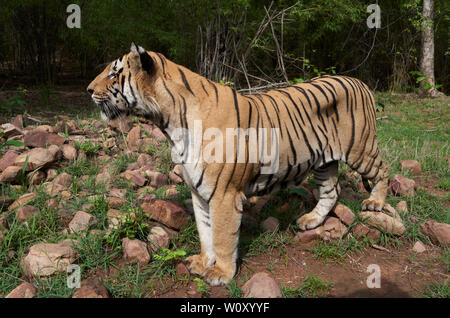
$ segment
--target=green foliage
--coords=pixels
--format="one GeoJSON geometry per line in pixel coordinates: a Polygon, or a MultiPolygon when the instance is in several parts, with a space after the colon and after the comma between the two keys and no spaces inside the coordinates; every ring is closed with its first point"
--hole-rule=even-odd
{"type": "Polygon", "coordinates": [[[117,225],[117,229],[112,230],[106,237],[106,242],[113,245],[120,249],[122,247],[118,243],[125,237],[132,239],[136,238],[145,241],[147,237],[149,230],[149,224],[148,224],[144,213],[142,210],[132,209],[128,209],[119,219],[119,224],[117,225]]]}
{"type": "Polygon", "coordinates": [[[154,259],[164,262],[166,262],[177,258],[184,257],[186,254],[187,253],[183,250],[177,250],[173,251],[169,249],[165,248],[160,251],[160,254],[153,254],[154,259]]]}
{"type": "Polygon", "coordinates": [[[284,298],[301,298],[314,297],[318,297],[330,291],[330,290],[333,285],[331,282],[328,283],[317,276],[313,274],[308,274],[303,280],[300,286],[296,287],[297,288],[281,286],[281,293],[284,298]]]}
{"type": "Polygon", "coordinates": [[[209,289],[210,289],[209,285],[202,280],[203,279],[198,278],[194,278],[194,280],[197,284],[197,289],[201,294],[202,292],[203,296],[207,295],[209,293],[209,289]]]}
{"type": "Polygon", "coordinates": [[[81,143],[77,141],[74,143],[74,147],[78,150],[80,150],[82,151],[88,156],[92,155],[97,154],[100,149],[101,149],[101,145],[99,144],[95,144],[89,141],[88,141],[81,143]]]}

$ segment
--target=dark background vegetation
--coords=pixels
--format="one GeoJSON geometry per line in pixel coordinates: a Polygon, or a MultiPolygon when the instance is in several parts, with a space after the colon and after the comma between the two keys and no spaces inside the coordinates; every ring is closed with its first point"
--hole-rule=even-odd
{"type": "MultiPolygon", "coordinates": [[[[149,50],[163,53],[168,58],[216,81],[222,81],[243,89],[253,86],[264,86],[270,82],[299,81],[326,73],[344,74],[362,79],[373,89],[398,92],[413,91],[417,86],[417,74],[410,72],[419,70],[420,45],[421,0],[378,1],[382,11],[381,29],[369,29],[366,24],[368,5],[377,1],[337,0],[306,0],[302,1],[290,0],[271,1],[267,0],[111,0],[10,0],[4,1],[0,7],[0,87],[16,88],[20,85],[86,84],[112,60],[129,51],[132,40],[149,50]],[[73,2],[81,6],[81,29],[70,29],[66,26],[67,6],[73,2]]],[[[449,68],[449,32],[450,28],[449,1],[435,0],[435,76],[439,89],[448,94],[450,89],[449,68]]]]}

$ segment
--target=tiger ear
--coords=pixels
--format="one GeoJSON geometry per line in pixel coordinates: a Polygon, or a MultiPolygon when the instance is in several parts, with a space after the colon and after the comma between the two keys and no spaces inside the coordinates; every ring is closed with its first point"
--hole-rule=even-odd
{"type": "Polygon", "coordinates": [[[151,75],[152,74],[154,73],[155,69],[155,63],[152,57],[148,54],[146,50],[140,46],[132,42],[130,50],[135,62],[137,68],[139,68],[151,75]]]}

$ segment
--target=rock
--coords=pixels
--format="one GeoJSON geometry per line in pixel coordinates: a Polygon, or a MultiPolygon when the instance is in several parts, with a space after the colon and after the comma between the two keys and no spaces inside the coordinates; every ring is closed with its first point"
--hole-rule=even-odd
{"type": "Polygon", "coordinates": [[[360,216],[363,221],[369,225],[374,227],[381,231],[393,234],[399,236],[403,235],[405,231],[405,227],[401,221],[385,214],[381,212],[375,212],[369,211],[371,212],[360,212],[360,216]]]}
{"type": "Polygon", "coordinates": [[[48,199],[46,203],[48,208],[50,209],[54,209],[58,208],[59,204],[58,206],[58,202],[55,198],[51,198],[49,199],[48,199]]]}
{"type": "Polygon", "coordinates": [[[302,232],[298,232],[296,236],[296,239],[303,243],[307,243],[318,239],[321,237],[321,231],[316,229],[311,229],[313,230],[309,230],[302,232]]]}
{"type": "Polygon", "coordinates": [[[71,233],[78,233],[83,232],[88,230],[89,226],[94,220],[96,218],[90,214],[83,211],[78,211],[73,218],[69,224],[68,227],[71,233]]]}
{"type": "Polygon", "coordinates": [[[20,114],[11,119],[11,124],[12,124],[17,128],[20,130],[24,128],[24,125],[23,116],[24,115],[20,114]]]}
{"type": "Polygon", "coordinates": [[[38,131],[34,130],[29,132],[24,136],[24,141],[25,145],[29,147],[44,148],[48,145],[62,145],[66,142],[66,138],[63,137],[55,134],[50,134],[46,132],[38,131]]]}
{"type": "Polygon", "coordinates": [[[111,197],[119,198],[121,199],[125,199],[126,197],[126,189],[125,189],[114,188],[110,190],[108,195],[111,197]]]}
{"type": "Polygon", "coordinates": [[[394,208],[389,204],[385,204],[382,210],[401,222],[402,222],[402,220],[400,216],[394,208]]]}
{"type": "Polygon", "coordinates": [[[161,248],[167,248],[169,245],[169,241],[170,239],[168,233],[162,228],[158,226],[156,226],[151,229],[149,234],[147,238],[148,244],[151,250],[155,252],[156,251],[161,248]]]}
{"type": "Polygon", "coordinates": [[[22,170],[22,168],[17,166],[8,166],[0,175],[0,183],[6,183],[15,182],[20,174],[22,170]]]}
{"type": "Polygon", "coordinates": [[[37,293],[37,289],[31,284],[27,282],[24,282],[11,291],[5,298],[31,298],[35,297],[37,293]]]}
{"type": "Polygon", "coordinates": [[[254,204],[254,206],[252,208],[252,212],[257,213],[259,213],[265,205],[270,199],[270,196],[268,195],[267,195],[259,197],[255,196],[249,199],[250,203],[254,204]]]}
{"type": "Polygon", "coordinates": [[[131,263],[135,262],[142,266],[147,265],[150,261],[151,257],[147,249],[147,245],[143,242],[139,240],[135,239],[124,238],[122,241],[122,246],[124,250],[124,256],[127,261],[131,263]]]}
{"type": "Polygon", "coordinates": [[[450,244],[450,225],[445,223],[441,223],[431,220],[430,220],[421,225],[421,229],[424,234],[427,235],[434,244],[443,246],[444,248],[450,244]]]}
{"type": "Polygon", "coordinates": [[[38,216],[39,214],[39,209],[33,206],[27,205],[20,207],[16,210],[16,214],[17,220],[21,223],[25,222],[26,221],[34,215],[38,216]]]}
{"type": "Polygon", "coordinates": [[[190,272],[186,265],[182,263],[179,263],[176,267],[176,273],[177,277],[190,277],[190,272]]]}
{"type": "Polygon", "coordinates": [[[168,183],[166,176],[164,174],[154,171],[151,176],[151,180],[150,185],[157,188],[167,185],[168,183]]]}
{"type": "Polygon", "coordinates": [[[104,171],[104,172],[97,175],[96,178],[96,183],[99,184],[103,184],[107,185],[110,184],[112,180],[112,176],[111,175],[108,171],[104,171]]]}
{"type": "Polygon", "coordinates": [[[20,197],[15,201],[8,207],[8,211],[12,211],[17,208],[33,201],[36,196],[36,193],[27,193],[29,194],[25,194],[20,197]]]}
{"type": "Polygon", "coordinates": [[[66,187],[62,185],[57,183],[50,182],[48,183],[44,183],[43,187],[44,187],[46,193],[50,196],[56,196],[60,194],[67,189],[66,188],[66,187]]]}
{"type": "Polygon", "coordinates": [[[26,171],[34,170],[40,167],[44,167],[51,163],[55,160],[55,156],[48,149],[40,148],[35,148],[31,150],[22,154],[17,157],[14,163],[15,166],[23,167],[26,161],[27,161],[26,171]]]}
{"type": "Polygon", "coordinates": [[[357,237],[366,237],[370,239],[374,239],[374,240],[378,239],[381,234],[378,230],[374,229],[372,229],[363,224],[359,223],[360,224],[356,224],[352,229],[352,233],[357,237]]]}
{"type": "Polygon", "coordinates": [[[412,250],[417,253],[422,253],[426,251],[426,247],[419,241],[416,241],[416,242],[413,247],[412,250]]]}
{"type": "Polygon", "coordinates": [[[42,183],[46,178],[46,173],[40,170],[38,170],[28,174],[29,183],[33,185],[38,185],[42,183]]]}
{"type": "Polygon", "coordinates": [[[416,176],[421,174],[421,166],[419,162],[415,160],[402,160],[401,162],[400,160],[401,170],[406,171],[404,170],[412,172],[416,176]]]}
{"type": "Polygon", "coordinates": [[[14,165],[15,159],[20,155],[14,151],[7,151],[4,156],[0,159],[0,171],[4,171],[7,167],[14,165]]]}
{"type": "Polygon", "coordinates": [[[146,180],[141,174],[138,170],[130,171],[132,170],[127,170],[121,174],[121,177],[129,181],[136,187],[141,187],[145,185],[146,181],[146,180]]]}
{"type": "Polygon", "coordinates": [[[340,220],[343,223],[348,226],[352,223],[355,217],[355,216],[351,209],[344,205],[339,203],[338,202],[333,211],[334,213],[340,220]]]}
{"type": "Polygon", "coordinates": [[[175,199],[177,198],[179,194],[178,191],[175,186],[168,188],[164,193],[165,196],[170,199],[175,199]]]}
{"type": "Polygon", "coordinates": [[[71,145],[67,144],[65,144],[61,146],[61,148],[63,155],[64,159],[69,160],[75,160],[77,157],[77,152],[76,148],[71,145]]]}
{"type": "Polygon", "coordinates": [[[325,221],[324,225],[321,227],[323,230],[322,232],[320,229],[317,231],[321,231],[321,235],[320,235],[323,240],[335,239],[343,237],[347,230],[347,227],[343,224],[342,224],[338,218],[332,217],[328,217],[325,221]]]}
{"type": "Polygon", "coordinates": [[[148,165],[151,165],[152,161],[152,157],[150,155],[146,154],[140,154],[138,157],[136,162],[138,166],[138,168],[141,168],[148,165]]]}
{"type": "Polygon", "coordinates": [[[139,140],[140,139],[141,129],[139,126],[134,126],[129,132],[126,138],[126,141],[130,147],[132,146],[136,146],[137,140],[139,140]]]}
{"type": "Polygon", "coordinates": [[[155,127],[152,129],[151,136],[152,137],[159,142],[165,141],[166,140],[166,136],[163,133],[158,127],[155,127]]]}
{"type": "Polygon", "coordinates": [[[392,194],[398,196],[414,195],[415,193],[414,188],[415,190],[416,185],[414,180],[409,179],[401,175],[396,174],[393,179],[390,180],[389,189],[392,194]]]}
{"type": "Polygon", "coordinates": [[[53,180],[54,185],[55,184],[59,184],[65,187],[69,187],[71,185],[72,181],[72,177],[71,175],[64,172],[60,174],[53,180]]]}
{"type": "Polygon", "coordinates": [[[57,244],[47,243],[41,243],[34,245],[30,248],[28,253],[22,260],[20,265],[25,275],[29,277],[38,276],[49,276],[58,271],[64,272],[70,263],[74,261],[76,257],[76,253],[73,247],[73,244],[71,240],[65,240],[57,244]]]}
{"type": "Polygon", "coordinates": [[[171,202],[158,199],[151,202],[144,202],[141,207],[151,218],[169,227],[176,229],[180,229],[188,224],[189,220],[189,216],[182,207],[171,202]]]}
{"type": "Polygon", "coordinates": [[[244,297],[255,298],[281,298],[281,291],[278,285],[272,277],[268,274],[264,272],[254,274],[251,279],[245,283],[242,287],[244,297]]]}
{"type": "Polygon", "coordinates": [[[46,174],[47,174],[46,182],[47,181],[52,181],[58,174],[58,173],[56,169],[48,169],[46,174]]]}
{"type": "Polygon", "coordinates": [[[172,171],[169,174],[169,178],[173,183],[178,184],[183,182],[183,179],[176,174],[172,171]]]}
{"type": "Polygon", "coordinates": [[[110,197],[106,200],[108,200],[108,204],[109,208],[115,209],[120,207],[124,205],[126,202],[125,200],[120,198],[114,197],[110,197]]]}
{"type": "Polygon", "coordinates": [[[91,278],[81,281],[81,287],[73,294],[72,298],[109,298],[109,294],[108,291],[104,285],[97,276],[96,278],[91,278]]]}
{"type": "Polygon", "coordinates": [[[23,134],[21,130],[16,127],[13,124],[7,123],[0,126],[3,132],[3,138],[7,139],[11,138],[15,136],[18,136],[23,134]]]}
{"type": "Polygon", "coordinates": [[[37,127],[32,131],[39,132],[53,133],[54,131],[53,127],[49,125],[41,125],[37,127]]]}
{"type": "Polygon", "coordinates": [[[127,133],[132,129],[133,125],[133,124],[132,120],[128,117],[121,117],[117,119],[112,121],[110,121],[108,122],[108,126],[120,132],[121,133],[127,133]]]}
{"type": "Polygon", "coordinates": [[[264,220],[261,224],[261,228],[265,231],[269,231],[272,232],[276,231],[279,227],[279,222],[277,218],[273,217],[268,217],[268,218],[264,220]]]}
{"type": "Polygon", "coordinates": [[[407,203],[406,201],[401,201],[397,204],[396,209],[398,212],[398,213],[402,214],[406,214],[408,212],[407,203]]]}

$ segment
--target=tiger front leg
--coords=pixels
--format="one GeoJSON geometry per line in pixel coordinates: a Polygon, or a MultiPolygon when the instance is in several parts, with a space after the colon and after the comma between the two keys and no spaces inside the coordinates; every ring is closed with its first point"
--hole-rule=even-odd
{"type": "Polygon", "coordinates": [[[215,198],[210,202],[212,236],[213,248],[215,256],[215,264],[211,267],[207,269],[203,275],[209,284],[216,286],[226,284],[234,277],[236,270],[236,263],[238,248],[239,232],[242,214],[242,203],[243,195],[234,193],[226,193],[223,197],[215,198]]]}
{"type": "Polygon", "coordinates": [[[201,250],[200,254],[194,255],[187,258],[186,259],[187,266],[191,273],[200,275],[204,275],[205,271],[215,263],[215,256],[212,241],[212,235],[210,211],[209,205],[193,191],[192,193],[192,199],[196,224],[199,235],[201,246],[201,250]]]}

